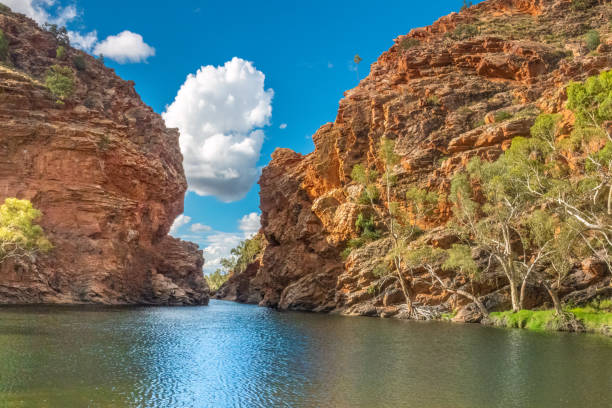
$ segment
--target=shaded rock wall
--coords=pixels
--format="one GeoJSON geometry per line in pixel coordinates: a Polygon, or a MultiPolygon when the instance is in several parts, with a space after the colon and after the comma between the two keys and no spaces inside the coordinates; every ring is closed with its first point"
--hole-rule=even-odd
{"type": "Polygon", "coordinates": [[[8,40],[10,56],[6,64],[0,65],[0,200],[13,196],[29,200],[45,214],[40,222],[54,246],[53,250],[31,262],[4,263],[0,268],[0,303],[72,303],[89,302],[113,304],[205,304],[208,300],[208,288],[202,276],[203,257],[197,246],[168,236],[169,229],[175,217],[182,212],[186,184],[176,130],[167,129],[161,117],[143,103],[135,91],[133,82],[120,79],[112,70],[90,56],[69,47],[65,58],[60,61],[56,58],[57,42],[53,36],[22,15],[1,13],[0,26],[8,40]],[[58,103],[43,84],[46,70],[54,64],[69,66],[75,71],[75,93],[63,104],[58,103]],[[77,54],[85,60],[85,70],[78,70],[72,62],[77,54]]]}

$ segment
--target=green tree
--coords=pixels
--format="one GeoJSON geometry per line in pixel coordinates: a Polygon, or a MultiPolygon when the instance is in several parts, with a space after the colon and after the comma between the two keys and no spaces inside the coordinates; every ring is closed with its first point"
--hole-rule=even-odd
{"type": "Polygon", "coordinates": [[[256,234],[253,238],[242,241],[234,248],[230,252],[230,257],[221,259],[220,263],[224,269],[226,271],[232,275],[244,272],[249,264],[253,262],[263,249],[264,245],[264,238],[262,234],[256,234]]]}
{"type": "Polygon", "coordinates": [[[47,72],[45,80],[45,84],[55,98],[62,103],[73,94],[75,85],[74,82],[74,72],[68,67],[64,67],[57,65],[53,65],[47,72]]]}
{"type": "Polygon", "coordinates": [[[204,276],[207,282],[209,287],[212,291],[216,291],[227,281],[229,277],[229,273],[224,273],[219,269],[212,273],[204,276]]]}
{"type": "Polygon", "coordinates": [[[70,44],[68,33],[66,27],[62,26],[61,27],[56,24],[45,23],[43,26],[44,29],[53,35],[59,45],[69,46],[70,44]]]}
{"type": "Polygon", "coordinates": [[[9,55],[9,45],[5,35],[4,33],[0,28],[0,61],[6,61],[9,55]]]}
{"type": "Polygon", "coordinates": [[[33,258],[37,253],[49,251],[52,247],[51,243],[46,237],[42,228],[35,223],[42,215],[40,211],[34,208],[30,201],[13,198],[7,198],[0,207],[0,264],[8,259],[25,258],[33,258]]]}
{"type": "Polygon", "coordinates": [[[66,56],[66,48],[63,46],[61,45],[57,47],[56,52],[56,59],[61,60],[63,60],[66,56]]]}

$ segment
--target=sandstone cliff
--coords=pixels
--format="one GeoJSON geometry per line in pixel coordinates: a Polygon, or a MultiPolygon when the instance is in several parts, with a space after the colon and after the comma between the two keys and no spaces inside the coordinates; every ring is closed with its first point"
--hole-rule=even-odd
{"type": "Polygon", "coordinates": [[[169,229],[175,217],[182,212],[186,184],[178,142],[178,132],[166,128],[160,116],[143,103],[135,91],[133,82],[122,80],[101,62],[68,46],[63,57],[58,59],[56,38],[24,16],[1,11],[0,26],[9,44],[9,57],[0,66],[0,199],[16,197],[30,200],[45,214],[40,222],[54,246],[53,250],[31,262],[4,263],[0,270],[0,303],[203,304],[208,303],[208,288],[202,276],[203,257],[197,246],[168,236],[169,229]],[[69,67],[75,72],[75,92],[65,103],[58,103],[44,85],[45,72],[55,64],[69,67]]]}
{"type": "MultiPolygon", "coordinates": [[[[355,221],[360,209],[355,199],[359,191],[350,178],[352,168],[357,162],[377,166],[376,150],[381,136],[394,140],[396,152],[402,157],[399,190],[414,184],[443,194],[448,192],[450,176],[460,170],[474,154],[489,159],[497,158],[513,137],[527,135],[539,112],[563,112],[565,126],[571,129],[572,117],[564,108],[566,84],[612,68],[610,19],[612,12],[610,3],[593,1],[589,8],[577,10],[570,0],[490,0],[442,18],[429,27],[415,29],[395,40],[395,44],[372,65],[370,75],[341,99],[336,121],[321,127],[314,136],[315,151],[305,156],[279,148],[260,178],[261,194],[262,228],[268,243],[257,272],[250,271],[249,285],[241,281],[238,298],[256,300],[262,305],[288,309],[338,312],[363,315],[402,316],[403,296],[394,282],[379,282],[377,291],[369,290],[378,279],[373,272],[378,260],[388,251],[390,244],[383,239],[354,251],[345,262],[339,255],[348,239],[356,236],[355,221]],[[589,29],[599,29],[603,44],[594,53],[586,49],[584,35],[589,29]]],[[[610,273],[591,259],[573,272],[565,297],[590,287],[604,287],[610,283],[610,273]]],[[[467,302],[438,290],[432,290],[424,276],[413,283],[417,302],[448,311],[467,302]]],[[[486,296],[487,306],[492,310],[506,307],[508,300],[503,280],[490,276],[474,288],[477,293],[486,296]]],[[[447,248],[453,240],[436,228],[445,224],[450,215],[449,207],[442,204],[428,226],[429,232],[423,239],[447,248]]],[[[536,288],[531,288],[527,307],[542,304],[546,296],[536,288]]]]}

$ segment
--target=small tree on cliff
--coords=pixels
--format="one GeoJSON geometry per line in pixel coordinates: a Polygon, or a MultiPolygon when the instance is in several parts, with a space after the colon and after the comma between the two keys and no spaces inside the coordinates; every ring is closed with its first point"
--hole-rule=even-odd
{"type": "Polygon", "coordinates": [[[353,61],[354,61],[355,65],[358,82],[360,81],[359,69],[359,65],[362,60],[362,58],[357,54],[356,54],[353,61]]]}
{"type": "Polygon", "coordinates": [[[51,243],[46,237],[41,227],[34,222],[41,217],[41,212],[33,207],[30,201],[26,200],[20,200],[16,198],[7,198],[4,203],[0,207],[0,264],[8,259],[29,258],[33,258],[37,253],[49,251],[52,247],[51,243]]]}

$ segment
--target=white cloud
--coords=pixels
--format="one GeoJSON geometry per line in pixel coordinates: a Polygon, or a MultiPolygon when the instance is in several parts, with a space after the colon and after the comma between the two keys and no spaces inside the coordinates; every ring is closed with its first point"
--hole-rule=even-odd
{"type": "Polygon", "coordinates": [[[2,0],[2,3],[11,8],[15,12],[21,13],[35,20],[37,23],[42,24],[46,22],[56,24],[62,26],[74,19],[77,15],[77,9],[72,5],[62,7],[58,6],[56,0],[2,0]],[[51,13],[52,6],[54,8],[51,13]]]}
{"type": "Polygon", "coordinates": [[[190,74],[178,92],[174,101],[167,109],[163,116],[168,127],[178,127],[180,131],[180,144],[184,159],[184,166],[190,190],[200,195],[212,195],[227,203],[244,197],[258,177],[260,170],[257,166],[264,137],[261,127],[268,125],[272,111],[271,103],[273,96],[273,90],[264,88],[265,75],[256,69],[251,62],[235,57],[221,66],[203,66],[195,74],[190,74]]]}
{"type": "Polygon", "coordinates": [[[88,33],[81,33],[74,31],[68,31],[69,38],[72,46],[87,52],[91,52],[98,40],[97,31],[93,31],[88,33]]]}
{"type": "Polygon", "coordinates": [[[221,268],[220,262],[222,258],[226,258],[230,256],[230,251],[238,245],[244,238],[241,234],[232,233],[219,232],[208,236],[205,240],[205,246],[203,250],[205,259],[204,272],[207,274],[213,272],[217,269],[221,268]]]}
{"type": "MultiPolygon", "coordinates": [[[[237,220],[238,232],[228,232],[216,231],[209,226],[198,223],[192,224],[188,232],[178,235],[181,239],[191,241],[196,243],[203,249],[205,260],[204,273],[210,273],[222,267],[220,262],[222,258],[226,258],[231,255],[230,251],[234,248],[242,241],[250,238],[258,232],[260,228],[260,215],[254,212],[246,215],[237,220]]],[[[173,230],[175,236],[178,229],[191,221],[191,217],[180,215],[173,225],[173,230]]]]}
{"type": "Polygon", "coordinates": [[[106,39],[96,44],[94,50],[94,54],[99,55],[101,54],[122,64],[129,62],[141,62],[145,61],[150,57],[155,55],[155,49],[144,42],[142,35],[126,30],[116,35],[108,36],[106,39]]]}
{"type": "Polygon", "coordinates": [[[244,233],[246,238],[250,238],[258,232],[261,226],[260,219],[260,215],[254,212],[249,214],[242,217],[239,221],[239,229],[244,233]]]}
{"type": "Polygon", "coordinates": [[[176,218],[171,227],[170,232],[172,235],[176,234],[181,227],[187,224],[191,221],[191,217],[181,214],[176,218]]]}
{"type": "Polygon", "coordinates": [[[279,127],[281,129],[285,129],[287,128],[287,124],[286,123],[282,123],[279,127]]]}
{"type": "Polygon", "coordinates": [[[190,228],[191,231],[195,233],[208,232],[212,230],[212,229],[210,226],[199,223],[194,223],[190,228]]]}

